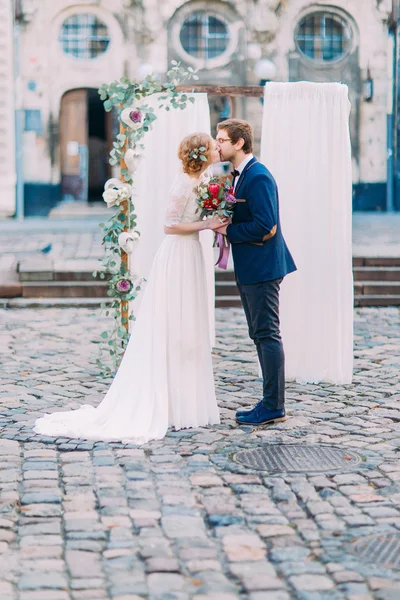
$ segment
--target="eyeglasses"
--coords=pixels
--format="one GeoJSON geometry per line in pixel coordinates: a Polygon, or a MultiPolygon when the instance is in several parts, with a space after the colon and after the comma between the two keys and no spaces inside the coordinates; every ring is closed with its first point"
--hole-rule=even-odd
{"type": "Polygon", "coordinates": [[[228,142],[226,141],[232,142],[232,140],[228,138],[217,138],[216,141],[217,143],[221,143],[228,142]]]}

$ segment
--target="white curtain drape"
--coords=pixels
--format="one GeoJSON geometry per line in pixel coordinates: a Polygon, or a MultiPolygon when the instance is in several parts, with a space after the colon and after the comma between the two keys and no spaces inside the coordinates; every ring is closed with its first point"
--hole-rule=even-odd
{"type": "Polygon", "coordinates": [[[353,352],[353,294],[351,233],[352,201],[351,154],[348,122],[350,106],[347,86],[339,83],[268,83],[265,87],[261,150],[261,160],[270,169],[278,184],[282,227],[285,239],[299,270],[283,280],[281,291],[281,327],[286,357],[286,379],[301,382],[315,382],[350,383],[352,378],[353,352]]]}
{"type": "MultiPolygon", "coordinates": [[[[177,154],[180,141],[188,134],[196,132],[210,133],[210,114],[207,95],[202,93],[191,94],[195,99],[195,103],[188,102],[185,110],[173,109],[167,111],[158,108],[157,96],[150,96],[144,103],[156,109],[157,119],[154,123],[152,131],[146,134],[143,157],[134,176],[134,200],[137,217],[137,225],[141,235],[137,247],[132,255],[132,271],[142,277],[147,277],[157,250],[164,236],[164,222],[169,190],[181,168],[177,154]]],[[[210,316],[210,338],[214,346],[215,339],[215,294],[213,236],[212,231],[203,231],[200,235],[206,265],[209,318],[210,316]]],[[[140,294],[133,304],[133,311],[137,310],[140,303],[140,294]]]]}

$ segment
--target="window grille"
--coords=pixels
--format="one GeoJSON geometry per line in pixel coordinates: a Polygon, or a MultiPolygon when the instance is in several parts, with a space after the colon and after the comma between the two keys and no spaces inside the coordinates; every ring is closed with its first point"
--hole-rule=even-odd
{"type": "Polygon", "coordinates": [[[322,62],[327,62],[337,60],[343,56],[350,50],[352,41],[352,32],[348,23],[338,15],[331,13],[314,13],[303,18],[298,27],[296,33],[296,42],[299,49],[305,56],[314,60],[322,62]]]}
{"type": "Polygon", "coordinates": [[[217,57],[222,54],[226,49],[230,38],[227,25],[220,17],[209,13],[201,12],[197,12],[190,15],[184,22],[180,34],[180,39],[182,46],[187,53],[194,57],[204,59],[211,59],[217,57]]]}
{"type": "Polygon", "coordinates": [[[59,40],[65,53],[69,54],[79,59],[91,59],[95,58],[106,51],[110,41],[107,26],[93,14],[77,14],[68,18],[62,25],[59,40]]]}

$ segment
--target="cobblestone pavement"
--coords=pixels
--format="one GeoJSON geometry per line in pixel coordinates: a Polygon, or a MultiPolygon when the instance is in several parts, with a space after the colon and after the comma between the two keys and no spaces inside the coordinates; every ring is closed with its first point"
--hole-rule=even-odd
{"type": "Polygon", "coordinates": [[[379,257],[383,256],[396,257],[400,257],[400,242],[398,233],[400,230],[400,212],[392,213],[366,212],[353,213],[353,256],[370,256],[379,257]]]}
{"type": "Polygon", "coordinates": [[[222,425],[213,428],[169,432],[165,440],[138,447],[114,443],[91,443],[80,440],[46,439],[32,433],[33,420],[45,411],[76,407],[85,402],[98,403],[110,383],[95,367],[96,344],[104,319],[86,309],[0,311],[1,344],[0,447],[0,600],[140,600],[239,600],[398,600],[400,596],[400,570],[400,544],[400,409],[400,337],[399,310],[392,308],[356,310],[355,315],[355,374],[353,384],[344,386],[287,384],[289,420],[268,428],[238,427],[234,421],[235,408],[253,403],[261,394],[253,346],[248,338],[241,309],[218,309],[218,338],[214,356],[218,398],[222,411],[222,425]],[[234,460],[235,452],[248,448],[259,448],[272,443],[333,445],[344,451],[344,465],[314,473],[308,464],[296,473],[274,473],[247,468],[234,460]],[[358,452],[363,460],[352,468],[345,461],[358,452]]]}
{"type": "Polygon", "coordinates": [[[84,219],[27,219],[23,222],[11,221],[0,221],[0,269],[3,263],[7,266],[12,259],[18,260],[27,256],[31,256],[38,253],[46,247],[49,251],[47,255],[53,259],[62,260],[80,259],[78,260],[95,259],[103,255],[103,250],[101,246],[101,231],[99,224],[104,218],[91,216],[84,219]]]}

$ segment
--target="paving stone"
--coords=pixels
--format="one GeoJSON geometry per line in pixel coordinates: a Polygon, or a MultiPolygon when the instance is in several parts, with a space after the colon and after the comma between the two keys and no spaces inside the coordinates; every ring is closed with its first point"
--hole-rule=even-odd
{"type": "Polygon", "coordinates": [[[40,504],[45,503],[61,503],[61,493],[51,493],[43,492],[41,493],[32,493],[26,494],[21,497],[21,505],[28,505],[36,503],[40,504]]]}
{"type": "Polygon", "coordinates": [[[333,576],[334,581],[338,584],[352,582],[364,582],[364,578],[357,572],[347,571],[344,570],[334,573],[333,576]]]}
{"type": "Polygon", "coordinates": [[[223,544],[224,550],[230,561],[243,561],[254,560],[254,561],[263,559],[265,555],[265,548],[264,544],[257,535],[252,534],[236,535],[228,535],[223,538],[223,544]]]}
{"type": "Polygon", "coordinates": [[[274,591],[276,590],[268,590],[267,595],[265,591],[257,592],[252,592],[249,596],[249,600],[291,600],[291,597],[288,592],[280,590],[274,591]]]}
{"type": "Polygon", "coordinates": [[[146,571],[149,573],[154,573],[171,572],[180,573],[180,567],[178,562],[175,558],[167,557],[152,557],[146,560],[146,571]]]}
{"type": "Polygon", "coordinates": [[[196,600],[238,600],[238,596],[230,593],[226,593],[222,592],[220,593],[216,592],[218,593],[196,594],[196,597],[195,595],[196,600]]]}
{"type": "Polygon", "coordinates": [[[59,589],[64,590],[68,586],[66,578],[63,574],[55,573],[38,572],[33,574],[26,574],[21,577],[18,583],[18,590],[33,590],[59,589]]]}
{"type": "Polygon", "coordinates": [[[206,536],[204,526],[202,519],[199,517],[185,516],[181,517],[177,516],[167,516],[162,518],[162,526],[167,536],[173,539],[184,538],[203,538],[206,536]]]}
{"type": "Polygon", "coordinates": [[[295,535],[294,529],[288,526],[284,525],[260,525],[256,528],[261,537],[271,537],[280,536],[295,535]]]}
{"type": "Polygon", "coordinates": [[[290,582],[296,590],[301,591],[322,591],[334,589],[334,585],[331,579],[326,576],[320,575],[316,575],[304,574],[290,577],[290,582]]]}
{"type": "Polygon", "coordinates": [[[65,559],[72,577],[94,577],[94,578],[103,576],[100,564],[99,557],[95,553],[76,550],[67,550],[65,554],[65,559]]]}
{"type": "Polygon", "coordinates": [[[368,583],[369,587],[373,590],[383,590],[387,589],[394,590],[400,590],[400,580],[396,580],[387,578],[379,577],[368,577],[368,583]]]}
{"type": "Polygon", "coordinates": [[[68,592],[59,590],[41,590],[39,591],[21,591],[19,595],[19,600],[70,600],[70,596],[69,596],[68,592]]]}
{"type": "Polygon", "coordinates": [[[182,575],[167,573],[151,573],[148,577],[148,583],[150,594],[156,595],[156,594],[172,592],[176,591],[180,591],[184,589],[186,584],[185,579],[182,575]]]}

